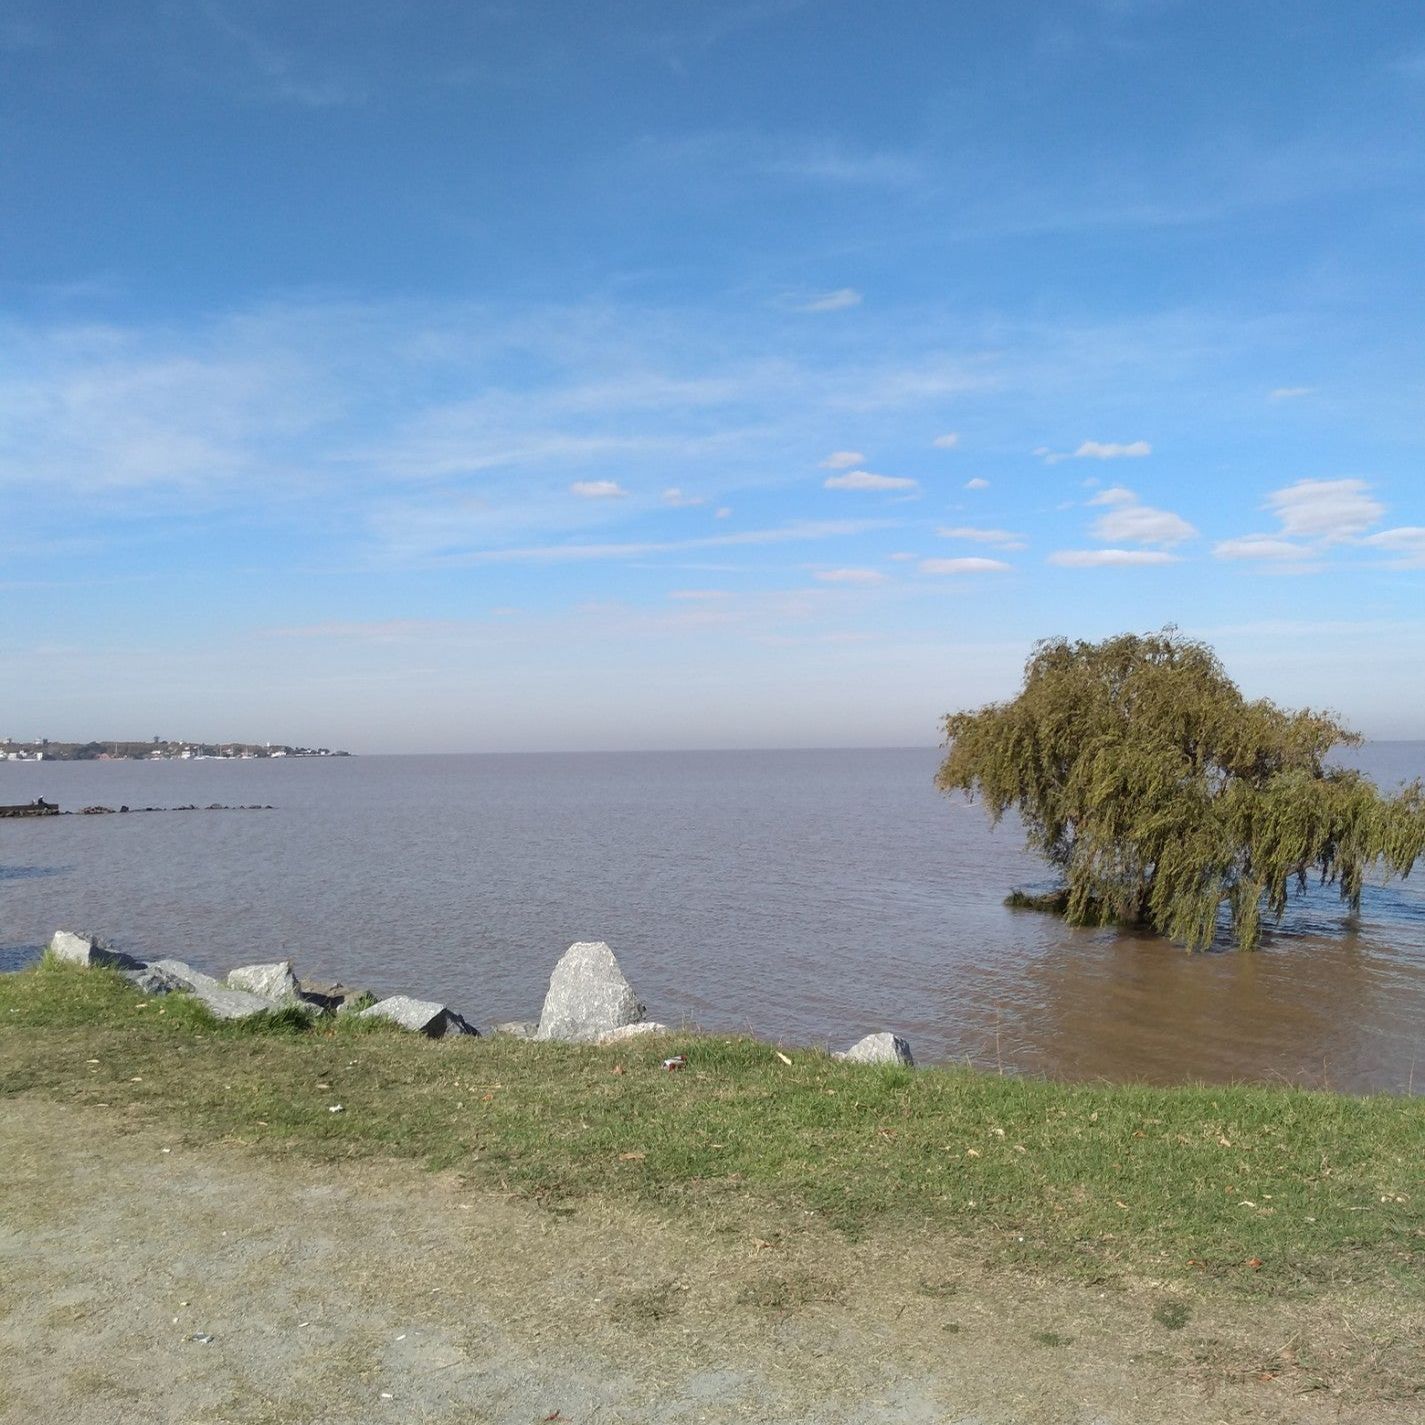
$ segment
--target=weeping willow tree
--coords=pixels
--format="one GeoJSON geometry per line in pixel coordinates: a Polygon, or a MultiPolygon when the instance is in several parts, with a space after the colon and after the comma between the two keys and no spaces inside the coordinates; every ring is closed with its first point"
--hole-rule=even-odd
{"type": "Polygon", "coordinates": [[[1028,845],[1055,866],[1063,877],[1062,907],[1071,924],[1140,923],[1197,950],[1213,942],[1225,906],[1231,937],[1244,950],[1257,946],[1264,915],[1279,920],[1293,891],[1305,890],[1311,876],[1338,887],[1343,901],[1358,909],[1364,878],[1373,868],[1404,878],[1425,848],[1425,792],[1418,781],[1390,798],[1359,772],[1328,764],[1330,749],[1362,740],[1331,716],[1244,699],[1209,646],[1169,630],[1146,636],[1125,635],[1096,643],[1049,640],[1036,645],[1016,699],[945,718],[947,753],[936,777],[939,789],[981,797],[994,823],[1013,807],[1026,829],[1028,845]]]}

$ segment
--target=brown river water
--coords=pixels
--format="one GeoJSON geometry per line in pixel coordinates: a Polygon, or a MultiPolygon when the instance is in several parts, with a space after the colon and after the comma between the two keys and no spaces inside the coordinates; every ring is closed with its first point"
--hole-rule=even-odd
{"type": "MultiPolygon", "coordinates": [[[[1046,881],[1009,823],[991,833],[981,808],[939,796],[930,784],[939,754],[923,750],[373,757],[235,762],[0,764],[0,804],[46,798],[64,807],[272,802],[274,810],[0,821],[0,969],[24,964],[57,927],[90,929],[138,955],[177,955],[210,970],[290,956],[301,973],[448,1000],[477,1023],[536,1016],[553,962],[573,939],[607,939],[655,1018],[838,1048],[881,1027],[907,1035],[921,1063],[958,1061],[1008,1073],[1153,1082],[1268,1080],[1354,1091],[1425,1089],[1425,865],[1405,884],[1368,887],[1360,916],[1351,919],[1331,891],[1314,891],[1256,953],[1188,954],[1162,941],[1112,930],[1081,930],[1001,904],[1011,886],[1046,881]]],[[[1425,772],[1425,743],[1378,743],[1353,756],[1385,786],[1425,772]]]]}

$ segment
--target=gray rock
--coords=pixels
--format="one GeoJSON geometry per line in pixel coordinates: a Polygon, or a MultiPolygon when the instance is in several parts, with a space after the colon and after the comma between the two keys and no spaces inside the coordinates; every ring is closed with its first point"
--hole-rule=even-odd
{"type": "Polygon", "coordinates": [[[608,944],[601,942],[578,942],[570,946],[553,971],[535,1038],[568,1042],[595,1042],[604,1034],[641,1020],[645,1011],[622,972],[608,944]]]}
{"type": "Polygon", "coordinates": [[[451,1035],[478,1035],[478,1031],[454,1011],[437,1002],[418,1000],[408,996],[396,995],[382,1000],[359,1013],[357,1017],[389,1020],[408,1030],[424,1033],[433,1039],[451,1035]]]}
{"type": "Polygon", "coordinates": [[[142,968],[144,962],[122,953],[108,949],[95,937],[61,930],[54,933],[48,947],[49,952],[61,961],[87,967],[99,966],[116,968],[122,971],[134,971],[142,968]]]}
{"type": "Polygon", "coordinates": [[[836,1054],[832,1057],[849,1062],[880,1064],[895,1064],[914,1068],[914,1061],[909,1043],[903,1038],[888,1032],[868,1034],[845,1052],[836,1054]]]}
{"type": "Polygon", "coordinates": [[[320,1010],[340,1013],[349,1011],[354,1007],[363,1008],[358,1002],[370,995],[370,991],[363,987],[353,987],[333,982],[326,982],[298,979],[297,984],[299,997],[304,1002],[320,1010]]]}
{"type": "Polygon", "coordinates": [[[648,1034],[667,1034],[672,1031],[666,1025],[652,1021],[643,1021],[625,1025],[601,1035],[596,1042],[601,1046],[613,1044],[648,1034]]]}
{"type": "Polygon", "coordinates": [[[188,993],[205,1005],[216,1018],[238,1020],[285,1007],[281,1002],[228,986],[182,961],[166,958],[151,962],[143,968],[152,976],[160,976],[170,987],[170,992],[188,993]]]}
{"type": "Polygon", "coordinates": [[[535,1037],[538,1027],[538,1021],[508,1021],[491,1025],[491,1034],[522,1039],[531,1039],[535,1037]]]}
{"type": "Polygon", "coordinates": [[[226,978],[228,988],[241,990],[284,1003],[294,1003],[300,1000],[300,986],[289,961],[249,965],[233,969],[226,978]]]}
{"type": "Polygon", "coordinates": [[[123,977],[142,993],[151,996],[155,996],[175,992],[183,992],[187,990],[186,982],[150,964],[141,964],[136,969],[122,971],[123,977]]]}

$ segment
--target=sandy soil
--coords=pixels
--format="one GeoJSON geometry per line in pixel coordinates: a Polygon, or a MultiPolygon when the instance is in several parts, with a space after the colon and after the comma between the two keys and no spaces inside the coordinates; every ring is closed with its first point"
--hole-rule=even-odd
{"type": "Polygon", "coordinates": [[[1350,1299],[1263,1305],[1180,1296],[1168,1285],[1090,1289],[985,1271],[930,1236],[850,1244],[814,1229],[768,1243],[737,1228],[697,1235],[648,1212],[596,1203],[559,1213],[404,1166],[320,1165],[243,1146],[190,1146],[176,1130],[143,1125],[115,1110],[67,1108],[32,1098],[0,1101],[0,1421],[54,1424],[331,1425],[370,1421],[601,1425],[623,1422],[767,1422],[1124,1425],[1241,1421],[1395,1425],[1425,1420],[1420,1311],[1350,1299]]]}

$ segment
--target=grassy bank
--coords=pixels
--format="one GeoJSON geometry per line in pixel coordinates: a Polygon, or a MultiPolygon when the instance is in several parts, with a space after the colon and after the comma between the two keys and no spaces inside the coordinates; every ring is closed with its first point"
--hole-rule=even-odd
{"type": "Polygon", "coordinates": [[[295,1014],[248,1026],[221,1025],[178,996],[145,1001],[113,973],[50,964],[0,978],[0,1095],[35,1094],[178,1124],[190,1140],[228,1139],[306,1155],[411,1159],[529,1196],[560,1213],[590,1194],[643,1199],[718,1231],[752,1220],[774,1233],[815,1217],[853,1236],[910,1223],[961,1237],[990,1262],[1022,1264],[1077,1277],[1212,1278],[1259,1293],[1390,1282],[1417,1294],[1425,1261],[1425,1101],[1382,1097],[1361,1099],[1267,1087],[1148,1088],[1065,1085],[952,1070],[911,1071],[842,1065],[817,1052],[794,1052],[787,1066],[770,1047],[746,1039],[683,1035],[599,1049],[488,1039],[429,1042],[386,1027],[339,1021],[311,1029],[295,1014]],[[689,1061],[681,1073],[662,1072],[658,1061],[676,1049],[689,1061]]]}

